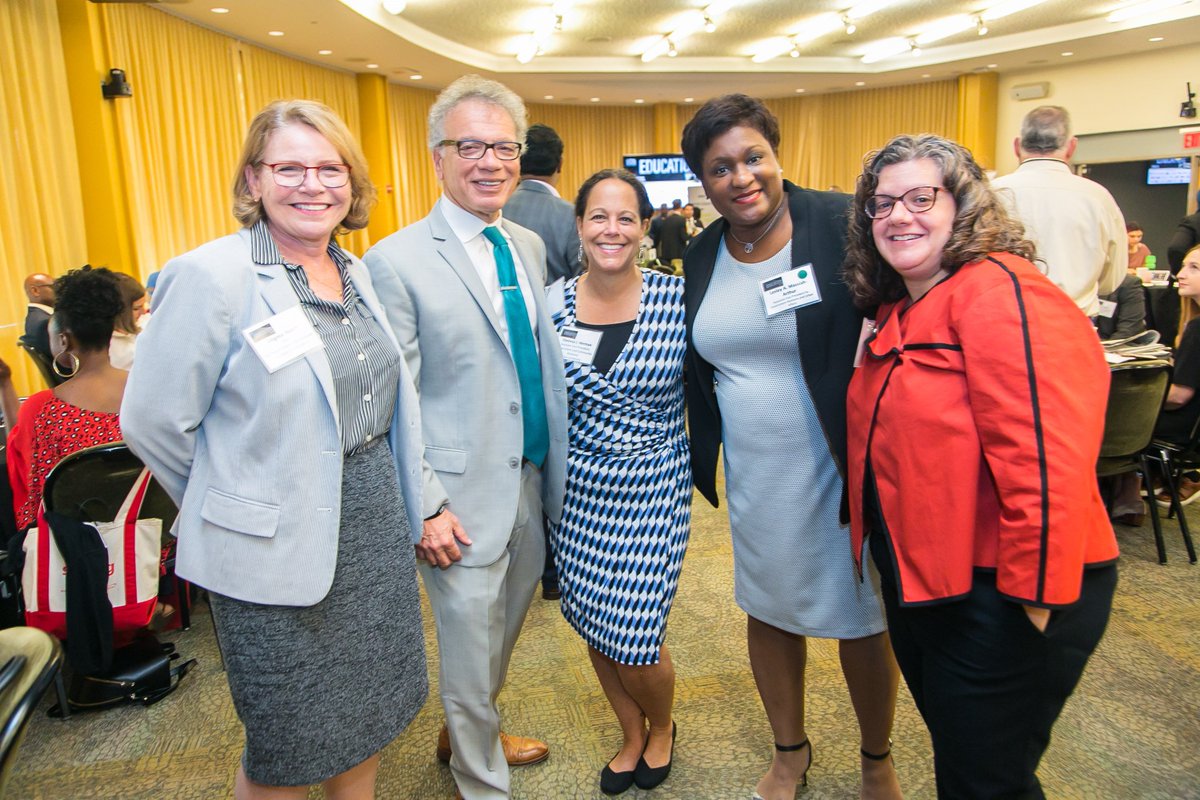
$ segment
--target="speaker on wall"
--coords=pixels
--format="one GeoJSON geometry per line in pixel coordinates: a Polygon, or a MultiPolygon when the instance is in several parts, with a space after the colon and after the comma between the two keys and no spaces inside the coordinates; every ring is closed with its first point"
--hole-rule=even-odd
{"type": "Polygon", "coordinates": [[[1020,101],[1039,99],[1043,98],[1049,95],[1050,91],[1050,85],[1047,81],[1028,84],[1016,85],[1011,88],[1011,96],[1013,100],[1020,101]]]}

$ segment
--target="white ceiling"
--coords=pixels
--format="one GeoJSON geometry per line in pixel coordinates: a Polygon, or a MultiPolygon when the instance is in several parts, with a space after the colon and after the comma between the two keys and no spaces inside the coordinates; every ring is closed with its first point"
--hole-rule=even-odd
{"type": "Polygon", "coordinates": [[[1139,0],[1053,0],[989,23],[983,37],[973,28],[905,55],[865,65],[860,58],[869,44],[890,37],[912,38],[936,21],[957,14],[977,15],[999,0],[902,0],[860,21],[853,36],[840,29],[800,46],[797,59],[786,54],[760,64],[749,58],[766,39],[794,34],[805,21],[825,12],[844,12],[857,0],[728,0],[731,9],[716,17],[716,32],[698,31],[675,43],[679,56],[643,63],[639,55],[692,11],[706,8],[714,0],[569,0],[560,31],[552,33],[543,46],[544,54],[523,65],[514,57],[522,40],[551,6],[551,0],[410,0],[401,16],[386,13],[379,0],[167,0],[156,7],[241,39],[316,63],[354,72],[379,72],[395,82],[440,89],[462,74],[476,72],[501,80],[532,102],[552,94],[553,102],[618,104],[701,101],[726,92],[741,91],[764,97],[886,86],[989,70],[1007,72],[1200,43],[1200,0],[1194,0],[1119,23],[1107,22],[1109,12],[1139,0]],[[214,7],[228,8],[228,14],[212,13],[214,7]]]}

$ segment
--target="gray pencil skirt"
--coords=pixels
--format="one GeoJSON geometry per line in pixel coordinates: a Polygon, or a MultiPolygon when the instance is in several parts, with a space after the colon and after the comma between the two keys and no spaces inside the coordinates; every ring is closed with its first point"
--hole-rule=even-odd
{"type": "Polygon", "coordinates": [[[410,528],[387,442],[344,459],[341,518],[335,576],[328,596],[312,607],[269,606],[246,602],[211,593],[211,605],[234,705],[247,734],[242,766],[251,782],[276,786],[298,786],[322,782],[361,763],[392,741],[411,722],[426,700],[428,686],[422,625],[410,528]]]}

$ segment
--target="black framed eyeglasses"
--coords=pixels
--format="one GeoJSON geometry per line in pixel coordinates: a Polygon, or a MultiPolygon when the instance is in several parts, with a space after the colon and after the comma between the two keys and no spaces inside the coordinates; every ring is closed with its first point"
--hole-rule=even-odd
{"type": "Polygon", "coordinates": [[[308,171],[315,171],[319,182],[326,188],[341,188],[349,182],[351,171],[351,166],[340,163],[310,166],[292,162],[267,163],[260,162],[262,166],[268,167],[271,171],[276,185],[282,188],[295,188],[301,186],[305,181],[308,171]]]}
{"type": "Polygon", "coordinates": [[[487,150],[491,149],[498,159],[505,161],[516,160],[520,155],[523,148],[522,143],[507,141],[488,143],[477,140],[447,140],[439,141],[439,146],[453,145],[460,157],[469,160],[479,160],[483,158],[487,150]]]}
{"type": "Polygon", "coordinates": [[[883,219],[889,217],[899,200],[912,213],[917,214],[926,212],[934,207],[938,193],[946,190],[942,187],[921,186],[912,188],[898,197],[882,194],[877,194],[867,198],[864,207],[865,214],[872,219],[883,219]]]}

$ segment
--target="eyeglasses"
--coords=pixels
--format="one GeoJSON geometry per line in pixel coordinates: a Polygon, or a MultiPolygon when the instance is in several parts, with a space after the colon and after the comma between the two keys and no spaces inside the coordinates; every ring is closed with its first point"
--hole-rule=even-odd
{"type": "Polygon", "coordinates": [[[312,166],[291,162],[270,163],[260,162],[262,166],[270,168],[276,185],[282,188],[293,188],[301,186],[305,181],[308,171],[312,170],[316,172],[318,180],[325,188],[339,188],[344,186],[349,182],[351,171],[350,165],[342,164],[327,164],[312,166]]]}
{"type": "Polygon", "coordinates": [[[917,214],[927,212],[935,205],[938,192],[946,190],[941,187],[920,186],[909,190],[898,197],[881,194],[874,195],[866,199],[864,206],[865,214],[872,219],[883,219],[889,217],[895,208],[897,201],[901,202],[911,213],[917,214]]]}
{"type": "Polygon", "coordinates": [[[453,145],[461,158],[469,160],[481,160],[489,148],[493,151],[497,158],[503,161],[510,161],[518,159],[522,150],[522,144],[517,142],[505,141],[490,143],[469,139],[467,140],[443,140],[439,142],[439,146],[453,145]]]}

